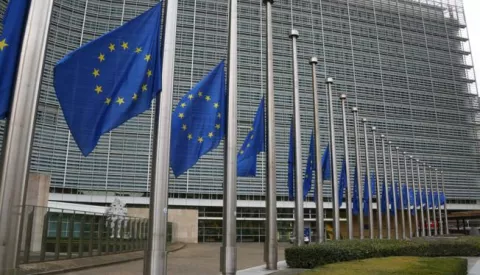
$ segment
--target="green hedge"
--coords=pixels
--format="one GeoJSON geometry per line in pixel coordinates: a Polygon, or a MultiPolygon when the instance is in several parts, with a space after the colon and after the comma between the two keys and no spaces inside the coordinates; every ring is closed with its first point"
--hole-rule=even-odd
{"type": "Polygon", "coordinates": [[[453,256],[468,256],[475,257],[480,256],[480,238],[476,237],[462,237],[458,238],[441,238],[429,239],[401,240],[351,240],[329,241],[323,244],[287,248],[285,251],[285,258],[289,267],[296,268],[312,268],[332,263],[371,258],[395,256],[411,256],[430,257],[453,256]]]}

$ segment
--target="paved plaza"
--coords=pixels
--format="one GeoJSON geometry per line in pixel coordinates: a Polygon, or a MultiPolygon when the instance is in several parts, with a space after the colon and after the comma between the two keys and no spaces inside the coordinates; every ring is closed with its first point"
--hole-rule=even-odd
{"type": "MultiPolygon", "coordinates": [[[[220,254],[220,243],[203,243],[201,244],[189,244],[184,248],[178,251],[169,254],[168,263],[168,275],[214,275],[219,274],[220,254]]],[[[63,273],[67,275],[113,274],[118,275],[125,275],[142,274],[143,268],[143,260],[139,260],[125,263],[73,272],[63,273]]],[[[263,257],[263,243],[238,243],[238,260],[237,264],[238,270],[240,270],[264,264],[263,257]]],[[[282,242],[279,246],[279,261],[284,260],[284,249],[290,245],[282,242]]]]}

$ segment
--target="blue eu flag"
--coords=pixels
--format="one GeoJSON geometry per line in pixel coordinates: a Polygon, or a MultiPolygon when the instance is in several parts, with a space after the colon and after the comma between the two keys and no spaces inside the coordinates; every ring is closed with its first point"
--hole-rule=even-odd
{"type": "Polygon", "coordinates": [[[331,159],[330,154],[329,145],[327,145],[322,156],[322,164],[323,180],[331,180],[331,169],[332,171],[331,164],[331,159]]]}
{"type": "Polygon", "coordinates": [[[369,214],[369,197],[370,195],[368,191],[368,176],[366,173],[364,176],[363,193],[363,210],[364,216],[368,216],[369,214]]]}
{"type": "MultiPolygon", "coordinates": [[[[323,180],[331,180],[331,160],[330,156],[329,145],[327,145],[322,156],[321,163],[322,161],[322,174],[323,180]]],[[[313,168],[317,174],[316,169],[316,161],[314,156],[313,161],[313,168]]],[[[317,192],[316,191],[317,185],[315,185],[315,190],[314,197],[316,200],[316,196],[317,192]]]]}
{"type": "Polygon", "coordinates": [[[176,178],[195,165],[201,157],[217,147],[224,136],[226,124],[226,99],[224,61],[221,61],[217,66],[194,87],[180,100],[172,116],[170,165],[176,178]]]}
{"type": "Polygon", "coordinates": [[[237,156],[237,175],[241,177],[256,177],[256,171],[257,155],[261,152],[265,152],[265,120],[264,103],[264,99],[262,98],[255,117],[253,124],[250,128],[250,130],[246,137],[244,142],[237,156]]]}
{"type": "Polygon", "coordinates": [[[8,116],[10,105],[11,97],[14,87],[18,60],[21,49],[25,24],[27,19],[30,4],[30,0],[10,0],[3,21],[3,32],[0,38],[0,119],[3,119],[8,116]]]}
{"type": "Polygon", "coordinates": [[[355,166],[354,174],[353,191],[352,205],[353,204],[352,210],[352,214],[356,216],[359,215],[360,211],[359,197],[358,178],[358,173],[357,166],[355,166]]]}
{"type": "Polygon", "coordinates": [[[446,199],[444,192],[441,192],[440,195],[440,205],[445,205],[446,199]]]}
{"type": "Polygon", "coordinates": [[[406,184],[402,185],[402,189],[403,203],[402,201],[404,209],[407,209],[408,207],[408,199],[407,201],[408,197],[407,197],[408,195],[406,185],[404,185],[406,184]]]}
{"type": "Polygon", "coordinates": [[[341,172],[339,178],[339,185],[338,204],[340,208],[343,202],[344,193],[347,187],[347,182],[346,167],[346,163],[345,158],[342,163],[342,167],[341,172]]]}
{"type": "MultiPolygon", "coordinates": [[[[401,209],[403,204],[403,203],[400,196],[401,188],[400,184],[397,182],[395,186],[396,188],[395,187],[396,197],[396,201],[397,209],[401,209]]],[[[403,194],[402,195],[403,197],[403,194]]]]}
{"type": "MultiPolygon", "coordinates": [[[[420,204],[420,199],[421,197],[419,197],[423,195],[422,194],[421,190],[420,190],[416,192],[416,205],[420,207],[422,207],[421,202],[420,204]]],[[[423,198],[422,197],[422,202],[423,202],[423,198]]]]}
{"type": "Polygon", "coordinates": [[[416,206],[414,198],[414,193],[412,189],[409,189],[409,196],[411,208],[410,209],[412,215],[415,215],[416,213],[416,206]]]}
{"type": "Polygon", "coordinates": [[[397,203],[394,198],[394,187],[392,183],[389,188],[389,195],[390,209],[390,213],[391,215],[395,215],[395,208],[397,205],[397,203]]]}
{"type": "Polygon", "coordinates": [[[387,191],[385,181],[383,181],[381,192],[381,211],[382,213],[386,213],[387,209],[387,205],[386,201],[387,195],[387,191]]]}
{"type": "Polygon", "coordinates": [[[288,183],[287,181],[288,188],[289,200],[293,200],[294,198],[294,167],[295,163],[294,148],[294,143],[293,122],[293,118],[291,122],[290,133],[289,145],[288,166],[288,183]]]}
{"type": "Polygon", "coordinates": [[[369,213],[370,206],[368,202],[370,195],[373,199],[374,194],[376,194],[376,178],[374,173],[371,173],[370,182],[371,189],[371,193],[369,194],[368,190],[367,179],[367,174],[365,174],[364,181],[364,188],[363,192],[364,196],[363,195],[364,205],[364,215],[368,217],[369,213]]]}
{"type": "Polygon", "coordinates": [[[59,61],[54,70],[54,82],[55,90],[66,120],[72,134],[82,153],[86,156],[94,149],[102,134],[106,133],[150,108],[152,99],[161,91],[161,71],[162,59],[160,43],[161,3],[146,12],[130,21],[124,25],[75,50],[59,61]]]}
{"type": "Polygon", "coordinates": [[[304,198],[306,198],[308,194],[311,189],[312,184],[313,172],[315,170],[315,147],[313,131],[312,130],[309,149],[309,153],[306,166],[303,182],[303,186],[304,198]]]}

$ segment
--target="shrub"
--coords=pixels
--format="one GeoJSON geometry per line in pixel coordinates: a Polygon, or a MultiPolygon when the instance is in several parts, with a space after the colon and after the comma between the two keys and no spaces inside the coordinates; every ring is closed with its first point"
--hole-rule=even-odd
{"type": "Polygon", "coordinates": [[[447,256],[468,256],[475,257],[480,255],[480,238],[474,237],[461,237],[459,238],[439,238],[425,239],[403,240],[347,240],[331,241],[321,244],[287,248],[285,251],[285,258],[288,265],[293,268],[312,268],[323,265],[332,263],[372,258],[380,257],[399,256],[438,257],[447,256]]]}

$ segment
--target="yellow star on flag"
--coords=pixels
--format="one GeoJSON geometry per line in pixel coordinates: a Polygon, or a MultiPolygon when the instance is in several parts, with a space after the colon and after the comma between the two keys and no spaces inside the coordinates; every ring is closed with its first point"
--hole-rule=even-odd
{"type": "Polygon", "coordinates": [[[152,55],[149,54],[145,55],[145,56],[144,60],[148,62],[149,60],[150,62],[151,56],[152,55]]]}
{"type": "Polygon", "coordinates": [[[210,96],[206,96],[205,99],[206,101],[210,101],[211,99],[211,97],[210,96]]]}
{"type": "Polygon", "coordinates": [[[125,103],[124,101],[124,98],[120,97],[117,97],[116,104],[117,102],[120,106],[121,105],[125,103]]]}
{"type": "Polygon", "coordinates": [[[215,127],[216,129],[220,129],[221,125],[220,127],[220,124],[216,124],[215,127]]]}
{"type": "Polygon", "coordinates": [[[243,154],[245,152],[242,150],[241,149],[240,154],[243,154]]]}
{"type": "Polygon", "coordinates": [[[110,52],[113,52],[115,49],[115,45],[111,43],[110,42],[109,48],[110,52]]]}
{"type": "Polygon", "coordinates": [[[148,87],[147,84],[145,84],[142,86],[142,90],[143,92],[147,91],[148,87]]]}
{"type": "Polygon", "coordinates": [[[100,62],[101,62],[105,61],[105,55],[102,53],[101,52],[98,58],[100,62]]]}
{"type": "Polygon", "coordinates": [[[251,139],[255,138],[254,137],[253,133],[250,138],[251,139]]]}
{"type": "Polygon", "coordinates": [[[138,98],[138,96],[135,92],[134,95],[133,94],[132,98],[135,102],[138,98]]]}
{"type": "Polygon", "coordinates": [[[219,106],[219,104],[218,103],[214,103],[214,108],[218,108],[219,106]]]}
{"type": "Polygon", "coordinates": [[[96,85],[95,91],[97,94],[101,94],[99,93],[103,92],[102,86],[96,85]]]}
{"type": "Polygon", "coordinates": [[[218,113],[217,116],[219,118],[221,118],[221,113],[218,113]]]}
{"type": "Polygon", "coordinates": [[[129,49],[128,48],[128,42],[123,42],[122,44],[122,48],[125,50],[129,49]]]}
{"type": "Polygon", "coordinates": [[[142,48],[141,47],[137,47],[135,51],[135,53],[139,54],[140,53],[142,52],[142,48]]]}
{"type": "Polygon", "coordinates": [[[201,137],[200,137],[197,139],[199,143],[202,143],[203,142],[203,138],[201,137]]]}
{"type": "Polygon", "coordinates": [[[189,140],[193,139],[193,138],[192,134],[188,134],[188,136],[187,136],[189,140]]]}
{"type": "Polygon", "coordinates": [[[208,137],[211,138],[214,136],[213,132],[209,132],[208,137]]]}
{"type": "Polygon", "coordinates": [[[191,101],[192,100],[194,96],[190,94],[188,97],[191,101]]]}
{"type": "Polygon", "coordinates": [[[153,73],[151,72],[153,71],[149,70],[147,72],[147,76],[150,77],[151,77],[153,73]]]}
{"type": "Polygon", "coordinates": [[[181,113],[177,116],[181,119],[185,118],[184,117],[184,113],[181,113]]]}
{"type": "Polygon", "coordinates": [[[247,144],[247,148],[251,147],[250,146],[250,144],[247,144]]]}
{"type": "Polygon", "coordinates": [[[187,130],[187,126],[188,125],[184,124],[183,123],[182,128],[185,132],[187,130]]]}
{"type": "Polygon", "coordinates": [[[183,108],[187,107],[186,106],[186,103],[182,103],[180,106],[183,108]]]}
{"type": "Polygon", "coordinates": [[[10,46],[6,43],[6,38],[4,38],[4,39],[0,41],[0,51],[3,51],[5,47],[6,47],[10,46]]]}
{"type": "Polygon", "coordinates": [[[95,69],[95,67],[93,72],[94,73],[92,73],[95,78],[99,76],[100,74],[100,70],[99,69],[95,69]]]}
{"type": "Polygon", "coordinates": [[[198,92],[198,96],[201,97],[203,96],[203,92],[199,91],[201,92],[198,92]]]}
{"type": "Polygon", "coordinates": [[[111,103],[111,97],[110,99],[109,97],[105,99],[105,104],[108,105],[111,103]]]}

